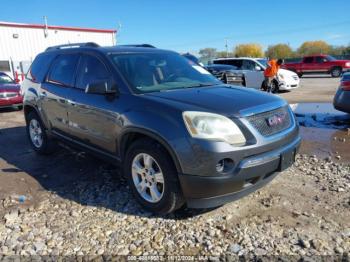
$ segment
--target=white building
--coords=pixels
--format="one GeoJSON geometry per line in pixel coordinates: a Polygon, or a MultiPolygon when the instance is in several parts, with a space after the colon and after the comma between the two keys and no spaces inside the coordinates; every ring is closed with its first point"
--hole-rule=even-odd
{"type": "Polygon", "coordinates": [[[25,24],[4,22],[0,22],[0,71],[4,71],[10,73],[15,77],[16,71],[21,79],[24,73],[26,73],[31,63],[37,54],[44,51],[47,47],[57,45],[73,43],[90,42],[94,42],[102,46],[111,46],[116,45],[116,30],[70,27],[43,25],[45,24],[25,24]]]}

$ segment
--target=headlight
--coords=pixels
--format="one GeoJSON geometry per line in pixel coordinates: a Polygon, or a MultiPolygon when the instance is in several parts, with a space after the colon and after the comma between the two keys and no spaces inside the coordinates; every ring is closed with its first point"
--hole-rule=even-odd
{"type": "Polygon", "coordinates": [[[278,76],[280,79],[284,79],[284,76],[282,74],[278,74],[278,76]]]}
{"type": "Polygon", "coordinates": [[[247,141],[239,128],[233,121],[226,117],[218,114],[202,112],[191,111],[187,111],[183,113],[183,118],[188,131],[192,137],[210,140],[218,140],[226,142],[230,144],[239,145],[243,144],[247,141]]]}
{"type": "Polygon", "coordinates": [[[346,62],[345,66],[350,67],[350,62],[346,62]]]}

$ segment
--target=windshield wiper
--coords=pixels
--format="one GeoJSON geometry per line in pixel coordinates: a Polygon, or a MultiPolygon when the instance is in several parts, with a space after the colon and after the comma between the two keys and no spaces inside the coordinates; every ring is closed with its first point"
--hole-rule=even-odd
{"type": "Polygon", "coordinates": [[[198,83],[200,84],[198,84],[191,86],[183,87],[186,88],[194,88],[203,87],[207,87],[216,85],[218,84],[212,84],[214,83],[208,84],[198,83]]]}

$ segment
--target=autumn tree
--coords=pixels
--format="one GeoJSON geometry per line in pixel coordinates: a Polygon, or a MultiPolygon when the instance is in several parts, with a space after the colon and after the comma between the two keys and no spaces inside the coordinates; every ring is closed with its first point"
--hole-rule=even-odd
{"type": "Polygon", "coordinates": [[[331,49],[330,45],[324,41],[320,40],[318,41],[309,41],[305,42],[299,47],[297,51],[299,55],[303,56],[305,55],[324,54],[328,54],[331,49]]]}
{"type": "Polygon", "coordinates": [[[234,53],[236,57],[262,57],[263,55],[263,53],[262,46],[258,44],[254,43],[250,43],[246,44],[241,44],[236,46],[234,50],[234,53]]]}
{"type": "Polygon", "coordinates": [[[284,58],[292,58],[294,55],[294,53],[290,46],[286,44],[277,44],[275,45],[270,45],[266,51],[265,54],[266,57],[271,58],[279,59],[279,58],[283,59],[284,58]]]}

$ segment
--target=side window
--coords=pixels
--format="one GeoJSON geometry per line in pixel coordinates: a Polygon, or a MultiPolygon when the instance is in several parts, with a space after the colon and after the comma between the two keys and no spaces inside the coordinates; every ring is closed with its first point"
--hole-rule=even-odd
{"type": "Polygon", "coordinates": [[[324,57],[316,57],[315,60],[316,58],[316,63],[322,63],[327,62],[327,59],[324,57]]]}
{"type": "Polygon", "coordinates": [[[79,64],[78,76],[76,84],[76,87],[80,89],[84,89],[85,90],[87,85],[92,83],[105,82],[106,82],[108,87],[110,87],[111,81],[110,73],[109,72],[103,63],[97,58],[93,56],[87,55],[83,55],[79,64]]]}
{"type": "Polygon", "coordinates": [[[66,54],[62,55],[59,55],[53,63],[51,70],[49,74],[48,81],[51,82],[66,86],[73,86],[74,82],[74,77],[77,63],[79,56],[78,54],[66,54]]]}
{"type": "Polygon", "coordinates": [[[249,70],[254,71],[255,69],[255,62],[254,62],[250,60],[243,60],[242,69],[245,70],[249,70]]]}
{"type": "Polygon", "coordinates": [[[304,59],[304,63],[313,63],[313,57],[307,57],[304,59]]]}
{"type": "Polygon", "coordinates": [[[52,61],[54,57],[54,55],[50,54],[41,54],[36,57],[27,73],[26,78],[34,82],[39,83],[43,82],[45,76],[52,61]]]}

